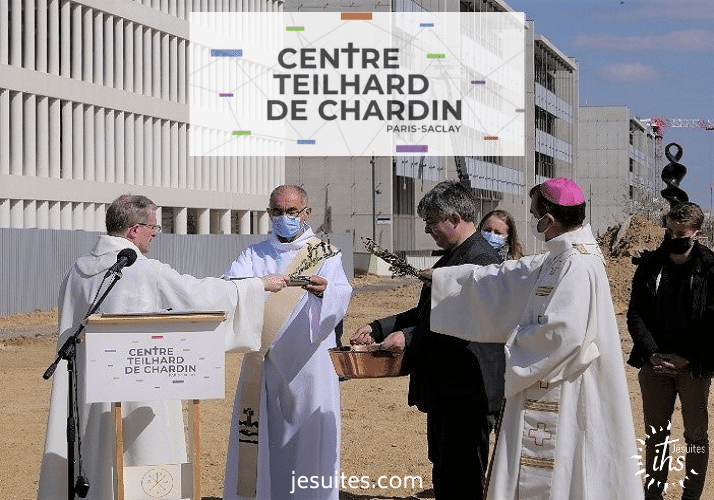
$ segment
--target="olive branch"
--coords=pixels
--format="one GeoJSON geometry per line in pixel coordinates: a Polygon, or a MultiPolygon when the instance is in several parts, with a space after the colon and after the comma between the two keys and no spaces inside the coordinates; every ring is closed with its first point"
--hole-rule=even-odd
{"type": "Polygon", "coordinates": [[[307,243],[308,254],[306,258],[300,263],[295,271],[289,275],[292,278],[301,275],[301,273],[311,268],[318,263],[323,260],[338,254],[341,253],[339,249],[336,250],[330,245],[329,238],[327,242],[323,241],[314,245],[307,243]]]}
{"type": "Polygon", "coordinates": [[[392,277],[399,277],[410,276],[419,277],[419,271],[411,265],[404,259],[393,253],[380,247],[375,241],[369,238],[362,237],[363,243],[366,249],[372,254],[386,262],[390,265],[389,270],[392,274],[392,277]]]}

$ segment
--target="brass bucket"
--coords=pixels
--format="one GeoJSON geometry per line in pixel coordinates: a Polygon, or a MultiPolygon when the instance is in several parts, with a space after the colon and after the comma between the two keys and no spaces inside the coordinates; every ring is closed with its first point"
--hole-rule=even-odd
{"type": "Polygon", "coordinates": [[[378,343],[373,345],[358,345],[337,347],[329,349],[329,354],[336,372],[340,377],[351,378],[369,378],[392,377],[406,375],[406,368],[403,364],[404,350],[383,349],[378,343]]]}

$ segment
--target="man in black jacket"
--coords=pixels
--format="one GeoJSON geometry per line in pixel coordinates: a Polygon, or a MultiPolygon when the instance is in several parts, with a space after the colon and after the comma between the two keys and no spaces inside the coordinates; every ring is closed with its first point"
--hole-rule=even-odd
{"type": "MultiPolygon", "coordinates": [[[[491,410],[496,412],[503,396],[505,360],[502,344],[476,344],[430,331],[431,288],[425,285],[422,289],[418,305],[414,308],[396,315],[380,319],[359,328],[351,337],[351,342],[362,344],[378,341],[386,348],[405,346],[410,377],[408,404],[427,414],[428,456],[433,465],[432,479],[436,500],[483,499],[483,485],[488,459],[488,425],[489,399],[492,403],[491,410]],[[484,387],[484,380],[489,381],[489,387],[484,387]]],[[[501,262],[501,258],[475,228],[475,201],[471,192],[460,183],[445,181],[434,187],[419,203],[418,214],[425,220],[425,230],[445,253],[433,267],[473,264],[484,265],[501,262]]]]}
{"type": "Polygon", "coordinates": [[[693,203],[682,203],[672,208],[666,216],[665,238],[659,248],[632,261],[639,265],[634,275],[627,322],[634,344],[628,363],[640,369],[639,376],[647,434],[645,460],[645,497],[649,500],[661,500],[669,469],[682,470],[681,458],[677,462],[677,453],[670,457],[665,449],[676,398],[679,393],[684,426],[686,474],[682,499],[699,500],[704,486],[708,461],[707,404],[714,366],[714,253],[698,242],[704,216],[699,206],[693,203]]]}

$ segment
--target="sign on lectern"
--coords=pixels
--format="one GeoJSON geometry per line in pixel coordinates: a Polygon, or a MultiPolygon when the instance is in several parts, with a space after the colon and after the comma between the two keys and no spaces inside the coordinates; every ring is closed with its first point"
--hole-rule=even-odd
{"type": "Polygon", "coordinates": [[[224,398],[225,394],[225,342],[220,325],[225,319],[225,312],[167,312],[162,313],[110,314],[97,314],[87,318],[85,334],[85,370],[88,375],[85,386],[87,403],[101,402],[202,399],[224,398]]]}
{"type": "Polygon", "coordinates": [[[97,314],[87,317],[84,335],[84,355],[80,362],[84,364],[86,402],[114,402],[116,493],[116,500],[176,500],[186,498],[200,500],[200,465],[198,404],[200,399],[224,398],[225,389],[225,312],[173,312],[118,314],[97,314]],[[123,461],[123,423],[121,401],[191,400],[189,407],[189,463],[177,464],[155,464],[125,468],[123,461]]]}

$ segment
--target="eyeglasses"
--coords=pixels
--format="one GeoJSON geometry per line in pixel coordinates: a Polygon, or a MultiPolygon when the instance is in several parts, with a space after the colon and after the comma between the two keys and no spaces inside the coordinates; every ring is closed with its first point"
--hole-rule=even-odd
{"type": "Polygon", "coordinates": [[[163,230],[162,229],[161,225],[152,225],[144,223],[137,223],[134,225],[139,225],[147,227],[158,233],[159,233],[163,230]]]}
{"type": "Polygon", "coordinates": [[[282,209],[270,208],[269,207],[268,212],[271,217],[278,217],[284,215],[286,215],[291,218],[298,218],[302,212],[308,208],[307,206],[300,210],[295,209],[297,208],[292,208],[286,211],[280,210],[282,209]]]}

